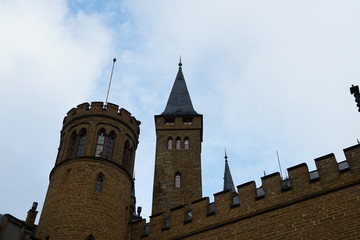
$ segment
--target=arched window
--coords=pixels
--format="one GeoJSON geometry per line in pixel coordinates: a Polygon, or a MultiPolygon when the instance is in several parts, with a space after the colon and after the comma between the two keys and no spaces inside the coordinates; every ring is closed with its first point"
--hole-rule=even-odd
{"type": "Polygon", "coordinates": [[[185,149],[189,149],[189,139],[187,138],[185,138],[184,143],[184,147],[185,149]]]}
{"type": "Polygon", "coordinates": [[[84,152],[85,143],[86,139],[86,130],[84,129],[82,129],[79,136],[80,136],[77,148],[77,151],[76,156],[82,156],[84,152]]]}
{"type": "Polygon", "coordinates": [[[173,142],[172,138],[169,138],[167,143],[167,147],[168,149],[172,149],[173,143],[173,142]]]}
{"type": "Polygon", "coordinates": [[[101,173],[99,173],[96,178],[95,192],[97,193],[101,193],[103,185],[104,179],[104,175],[101,173]]]}
{"type": "Polygon", "coordinates": [[[105,142],[105,131],[106,130],[102,129],[99,132],[98,137],[96,151],[95,156],[98,157],[102,157],[103,155],[104,146],[105,142]]]}
{"type": "Polygon", "coordinates": [[[177,138],[176,141],[176,149],[180,149],[181,142],[180,138],[177,138]]]}
{"type": "Polygon", "coordinates": [[[63,139],[61,139],[60,144],[58,150],[57,156],[56,159],[56,164],[57,164],[61,155],[63,155],[62,151],[63,145],[63,139]]]}
{"type": "Polygon", "coordinates": [[[122,164],[125,169],[129,170],[131,153],[130,150],[130,146],[129,141],[126,141],[124,146],[123,159],[123,164],[122,164]]]}
{"type": "Polygon", "coordinates": [[[179,172],[178,171],[175,175],[175,180],[174,184],[175,188],[180,188],[181,186],[181,176],[179,172]]]}
{"type": "Polygon", "coordinates": [[[94,235],[89,235],[85,240],[94,240],[96,239],[92,236],[94,235]]]}
{"type": "Polygon", "coordinates": [[[76,139],[77,135],[75,131],[73,131],[70,137],[69,141],[68,150],[67,157],[72,157],[74,154],[76,142],[76,139]]]}
{"type": "Polygon", "coordinates": [[[107,139],[106,144],[105,157],[106,159],[110,159],[112,154],[114,144],[115,134],[114,132],[111,132],[107,139]]]}
{"type": "Polygon", "coordinates": [[[129,163],[128,170],[131,175],[132,175],[133,169],[132,169],[134,165],[133,160],[134,162],[134,150],[132,146],[130,149],[130,155],[129,160],[130,158],[129,163]]]}

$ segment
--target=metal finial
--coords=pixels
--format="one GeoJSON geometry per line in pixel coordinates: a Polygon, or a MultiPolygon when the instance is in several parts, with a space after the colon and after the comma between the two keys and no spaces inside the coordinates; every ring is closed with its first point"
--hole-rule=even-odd
{"type": "Polygon", "coordinates": [[[227,162],[227,158],[228,158],[226,151],[226,148],[225,151],[225,156],[224,157],[226,162],[227,162]]]}
{"type": "Polygon", "coordinates": [[[182,69],[182,66],[181,57],[180,55],[179,65],[178,63],[179,69],[182,69]]]}

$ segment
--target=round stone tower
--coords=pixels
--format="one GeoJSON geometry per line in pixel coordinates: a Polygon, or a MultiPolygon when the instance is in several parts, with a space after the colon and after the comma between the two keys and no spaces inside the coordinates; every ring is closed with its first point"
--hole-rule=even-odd
{"type": "Polygon", "coordinates": [[[77,239],[127,239],[129,232],[128,224],[130,221],[134,206],[134,199],[132,195],[134,159],[138,141],[140,123],[125,109],[119,109],[117,105],[109,103],[105,106],[102,102],[82,103],[70,110],[64,119],[57,159],[55,165],[50,174],[50,181],[36,235],[40,240],[47,239],[77,239]]]}

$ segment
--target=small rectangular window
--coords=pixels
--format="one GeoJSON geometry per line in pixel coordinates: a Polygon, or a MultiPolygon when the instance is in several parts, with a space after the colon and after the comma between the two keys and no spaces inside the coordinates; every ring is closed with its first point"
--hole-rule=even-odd
{"type": "Polygon", "coordinates": [[[191,118],[183,118],[183,124],[188,125],[192,124],[192,120],[194,119],[191,118]]]}
{"type": "Polygon", "coordinates": [[[175,120],[175,118],[165,118],[165,122],[167,125],[171,125],[174,124],[175,120]]]}

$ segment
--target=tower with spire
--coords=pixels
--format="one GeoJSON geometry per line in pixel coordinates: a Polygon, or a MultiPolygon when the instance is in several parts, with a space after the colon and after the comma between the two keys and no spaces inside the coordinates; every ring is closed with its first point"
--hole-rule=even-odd
{"type": "Polygon", "coordinates": [[[203,116],[195,111],[190,97],[182,70],[182,64],[180,59],[178,72],[173,85],[167,104],[163,113],[155,116],[156,134],[156,145],[155,168],[153,191],[152,215],[167,211],[182,204],[186,205],[191,203],[191,201],[202,198],[201,166],[201,148],[203,128],[203,116]]]}

